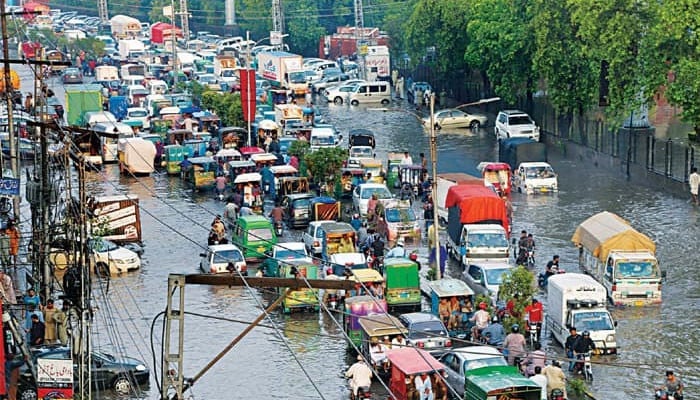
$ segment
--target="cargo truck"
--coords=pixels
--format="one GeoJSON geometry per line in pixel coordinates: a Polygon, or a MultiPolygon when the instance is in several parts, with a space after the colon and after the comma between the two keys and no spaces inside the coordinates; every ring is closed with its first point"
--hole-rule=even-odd
{"type": "Polygon", "coordinates": [[[137,61],[141,59],[145,54],[145,47],[144,43],[139,40],[131,39],[123,39],[118,41],[119,53],[123,60],[133,61],[137,61]]]}
{"type": "Polygon", "coordinates": [[[103,102],[102,93],[102,86],[98,84],[82,84],[78,85],[66,85],[65,90],[66,101],[65,102],[66,106],[67,124],[74,126],[81,126],[86,125],[82,118],[86,112],[95,111],[102,111],[103,102]]]}
{"type": "Polygon", "coordinates": [[[447,243],[448,251],[465,266],[472,264],[475,260],[484,261],[508,261],[509,255],[508,233],[510,228],[505,203],[492,189],[478,185],[457,185],[450,187],[444,204],[448,210],[447,230],[448,234],[447,243]]]}
{"type": "Polygon", "coordinates": [[[464,173],[442,173],[437,175],[437,194],[435,198],[436,204],[438,208],[438,215],[442,222],[446,222],[448,213],[445,204],[447,193],[450,187],[460,184],[465,184],[483,186],[485,181],[481,178],[464,173]]]}
{"type": "Polygon", "coordinates": [[[97,224],[104,227],[108,231],[105,235],[101,235],[102,238],[120,243],[129,242],[141,242],[141,226],[140,217],[139,198],[134,195],[117,195],[113,196],[93,197],[88,200],[88,205],[90,209],[95,217],[93,224],[97,224]]]}
{"type": "Polygon", "coordinates": [[[236,72],[237,62],[236,58],[232,56],[223,55],[215,56],[214,63],[214,73],[220,81],[227,82],[234,82],[238,80],[236,72]]]}
{"type": "Polygon", "coordinates": [[[615,322],[606,307],[606,289],[589,275],[576,273],[565,273],[551,276],[548,280],[547,309],[547,322],[554,337],[563,346],[568,336],[571,327],[575,327],[580,335],[584,331],[588,331],[596,347],[595,354],[616,354],[617,348],[615,322]]]}
{"type": "Polygon", "coordinates": [[[499,141],[499,161],[509,164],[512,170],[516,170],[521,163],[528,162],[546,162],[547,158],[546,145],[528,138],[519,137],[504,139],[499,141]]]}
{"type": "Polygon", "coordinates": [[[661,303],[661,291],[663,275],[659,268],[658,261],[655,255],[656,245],[649,237],[635,230],[627,221],[610,212],[601,212],[589,218],[578,226],[571,240],[579,249],[579,264],[581,269],[592,276],[605,287],[608,296],[615,305],[641,306],[661,303]]]}
{"type": "Polygon", "coordinates": [[[296,95],[302,97],[308,90],[308,86],[303,68],[303,59],[301,55],[278,51],[272,52],[262,52],[257,55],[257,74],[269,81],[275,87],[283,89],[293,90],[296,95]]]}

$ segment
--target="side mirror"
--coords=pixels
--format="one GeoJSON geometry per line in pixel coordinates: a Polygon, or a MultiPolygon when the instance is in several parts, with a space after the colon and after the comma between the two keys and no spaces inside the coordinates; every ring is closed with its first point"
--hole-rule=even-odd
{"type": "Polygon", "coordinates": [[[200,257],[205,257],[206,255],[206,253],[200,253],[200,257]]]}
{"type": "Polygon", "coordinates": [[[618,321],[614,320],[613,323],[613,324],[616,328],[618,325],[618,321]]]}
{"type": "Polygon", "coordinates": [[[661,276],[662,280],[666,280],[667,276],[667,272],[666,270],[662,270],[661,272],[661,276]]]}

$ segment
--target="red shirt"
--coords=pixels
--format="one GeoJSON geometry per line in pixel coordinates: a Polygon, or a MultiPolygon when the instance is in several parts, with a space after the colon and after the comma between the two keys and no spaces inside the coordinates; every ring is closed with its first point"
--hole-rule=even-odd
{"type": "Polygon", "coordinates": [[[538,303],[531,304],[526,307],[524,311],[528,314],[530,323],[541,323],[543,320],[543,308],[542,304],[538,302],[538,303]]]}

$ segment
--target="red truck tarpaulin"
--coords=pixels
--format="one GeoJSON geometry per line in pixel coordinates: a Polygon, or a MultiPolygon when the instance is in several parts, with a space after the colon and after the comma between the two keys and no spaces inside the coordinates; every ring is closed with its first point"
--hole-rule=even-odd
{"type": "Polygon", "coordinates": [[[249,69],[243,69],[238,71],[240,72],[241,99],[244,119],[246,122],[251,121],[255,121],[256,103],[256,91],[255,70],[249,69]]]}
{"type": "Polygon", "coordinates": [[[491,189],[484,186],[474,185],[456,185],[449,188],[445,202],[445,207],[450,208],[456,206],[460,206],[460,220],[461,224],[480,223],[487,221],[499,220],[504,229],[509,233],[509,222],[505,202],[491,189]]]}

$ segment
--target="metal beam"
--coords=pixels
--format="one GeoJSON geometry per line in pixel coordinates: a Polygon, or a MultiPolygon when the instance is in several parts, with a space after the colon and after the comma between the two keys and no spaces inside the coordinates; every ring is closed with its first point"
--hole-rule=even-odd
{"type": "Polygon", "coordinates": [[[0,59],[0,63],[1,62],[8,64],[23,64],[38,65],[61,66],[70,66],[73,64],[70,62],[61,61],[41,60],[30,60],[14,59],[4,58],[0,59]]]}
{"type": "Polygon", "coordinates": [[[310,287],[320,289],[353,290],[356,283],[354,280],[333,280],[311,279],[280,278],[260,277],[245,277],[245,283],[242,277],[226,274],[219,274],[215,275],[207,274],[191,274],[185,276],[185,284],[192,284],[230,286],[274,287],[281,287],[295,289],[302,289],[310,287]]]}

